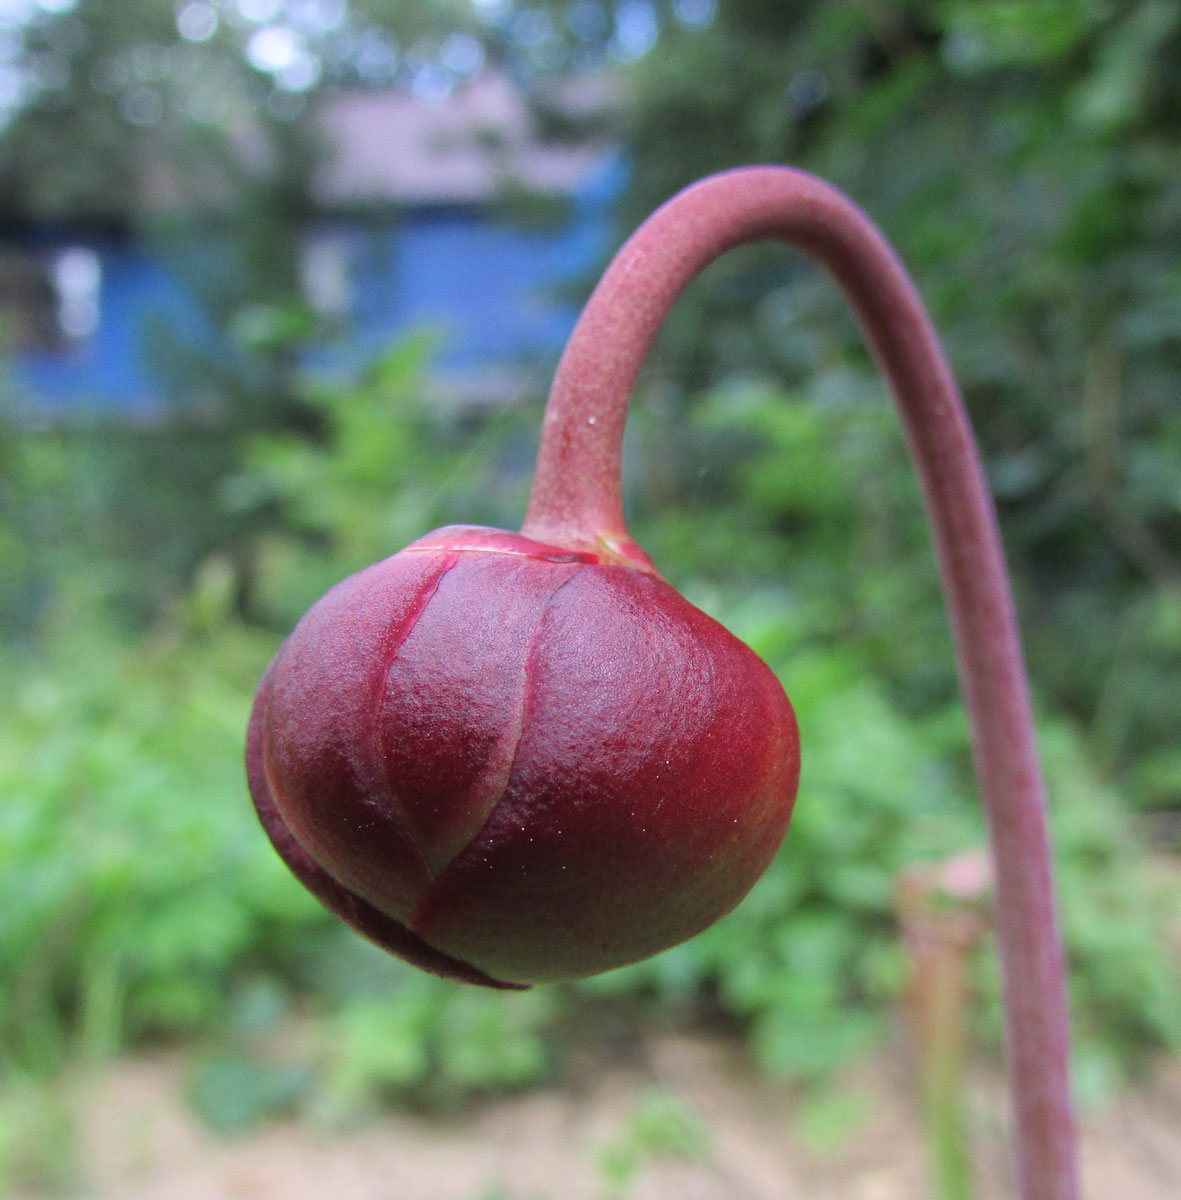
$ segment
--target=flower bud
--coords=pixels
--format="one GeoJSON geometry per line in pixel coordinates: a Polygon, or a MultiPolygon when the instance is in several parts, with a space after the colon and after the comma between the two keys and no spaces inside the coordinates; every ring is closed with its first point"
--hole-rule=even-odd
{"type": "Polygon", "coordinates": [[[341,582],[308,611],[272,661],[255,700],[247,747],[248,780],[263,826],[290,869],[326,906],[367,937],[428,972],[501,988],[572,979],[634,962],[693,936],[734,907],[768,865],[786,830],[798,782],[799,748],[793,712],[774,674],[755,654],[651,571],[492,529],[454,526],[435,531],[394,556],[341,582]]]}

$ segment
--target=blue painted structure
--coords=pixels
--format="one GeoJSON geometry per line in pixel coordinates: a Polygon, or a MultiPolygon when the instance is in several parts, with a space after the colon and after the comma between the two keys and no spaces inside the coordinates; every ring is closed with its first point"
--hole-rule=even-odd
{"type": "Polygon", "coordinates": [[[11,244],[47,260],[68,249],[83,248],[94,253],[101,268],[98,321],[93,333],[78,339],[66,339],[51,348],[17,348],[8,364],[10,381],[41,411],[57,412],[79,408],[114,410],[136,415],[160,409],[163,396],[150,371],[146,350],[146,325],[149,318],[162,320],[179,329],[195,329],[202,321],[200,310],[176,279],[146,249],[117,234],[43,230],[19,237],[11,244]]]}
{"type": "MultiPolygon", "coordinates": [[[[553,356],[560,350],[578,314],[568,301],[555,295],[559,288],[593,269],[609,248],[609,205],[620,187],[622,167],[616,162],[602,165],[571,200],[571,217],[560,229],[535,231],[500,220],[481,207],[420,208],[404,211],[385,226],[372,220],[323,217],[311,223],[306,236],[330,244],[341,257],[349,292],[342,316],[344,335],[330,352],[311,351],[308,360],[346,366],[363,363],[407,331],[429,325],[441,331],[437,365],[441,373],[460,375],[553,356]]],[[[92,251],[100,266],[99,316],[93,332],[49,349],[21,349],[14,354],[7,373],[41,412],[114,411],[130,415],[157,413],[167,408],[167,385],[153,373],[146,334],[151,323],[165,321],[182,340],[208,344],[211,333],[205,315],[176,272],[143,246],[116,234],[44,230],[20,236],[19,247],[48,259],[71,247],[92,251]]]]}

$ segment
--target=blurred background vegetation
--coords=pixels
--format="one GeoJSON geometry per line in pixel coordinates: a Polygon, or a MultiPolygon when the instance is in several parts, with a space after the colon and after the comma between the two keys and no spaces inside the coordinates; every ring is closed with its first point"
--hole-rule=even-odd
{"type": "MultiPolygon", "coordinates": [[[[337,336],[300,291],[298,240],[314,207],[315,103],[341,89],[397,87],[429,99],[466,86],[464,71],[501,70],[534,102],[536,125],[558,139],[606,139],[625,169],[614,203],[614,246],[654,206],[699,175],[750,161],[786,162],[823,174],[870,211],[915,274],[961,380],[997,500],[1029,654],[1052,800],[1083,1094],[1097,1094],[1157,1050],[1181,1050],[1181,340],[1181,10],[1166,0],[895,0],[879,3],[761,0],[349,0],[9,0],[0,7],[0,226],[24,230],[95,221],[198,268],[212,227],[228,248],[215,271],[192,270],[195,316],[143,330],[158,392],[151,414],[47,405],[8,371],[0,413],[0,1181],[24,1160],[32,1092],[70,1065],[178,1038],[194,1046],[193,1102],[227,1128],[300,1104],[342,1121],[396,1095],[427,1103],[552,1077],[591,1013],[633,1012],[652,1022],[708,1020],[741,1033],[761,1067],[809,1081],[891,1036],[905,974],[894,892],[907,865],[983,844],[945,619],[917,494],[890,404],[834,288],[782,248],[747,248],[711,268],[679,304],[644,375],[629,432],[627,493],[633,532],[672,581],[766,656],[797,706],[806,749],[801,799],[783,852],[749,899],[718,928],[650,962],[582,984],[506,998],[448,986],[389,960],[325,916],[284,871],[257,827],[244,787],[240,750],[253,687],[286,630],[327,586],[442,523],[520,524],[551,355],[523,363],[529,384],[509,404],[473,406],[438,401],[439,337],[409,329],[364,365],[328,372],[310,351],[337,336]],[[609,102],[572,116],[545,105],[556,82],[606,78],[609,102]],[[167,171],[175,201],[164,215],[135,201],[144,156],[167,171]],[[293,1054],[274,1056],[262,1035],[296,1017],[308,1031],[293,1054]],[[264,153],[237,153],[244,113],[264,153]]],[[[998,983],[987,952],[977,962],[976,1039],[991,1054],[999,1043],[998,983]]],[[[552,303],[588,292],[589,273],[552,303]]]]}

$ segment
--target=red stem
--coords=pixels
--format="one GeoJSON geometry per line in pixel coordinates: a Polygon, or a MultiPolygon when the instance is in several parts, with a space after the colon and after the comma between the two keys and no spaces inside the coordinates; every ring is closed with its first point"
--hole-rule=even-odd
{"type": "Polygon", "coordinates": [[[626,534],[620,492],[620,456],[628,402],[637,374],[668,309],[688,282],[728,248],[755,240],[780,239],[810,252],[832,273],[855,312],[879,364],[888,377],[923,487],[955,640],[961,682],[972,727],[976,772],[990,827],[996,884],[998,942],[1002,968],[1020,1200],[1075,1200],[1074,1132],[1069,1099],[1069,1048],[1063,953],[1057,927],[1044,798],[1021,647],[995,515],[962,401],[926,311],[903,266],[872,222],[840,192],[804,172],[778,167],[754,167],[715,175],[680,193],[648,219],[616,256],[585,309],[559,365],[545,416],[536,479],[522,533],[539,540],[590,550],[614,550],[621,560],[647,563],[626,534]]]}

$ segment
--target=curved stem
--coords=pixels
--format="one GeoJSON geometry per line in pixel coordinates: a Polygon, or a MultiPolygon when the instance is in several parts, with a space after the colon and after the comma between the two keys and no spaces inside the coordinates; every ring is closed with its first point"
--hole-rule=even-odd
{"type": "Polygon", "coordinates": [[[955,640],[960,677],[972,728],[976,774],[989,821],[995,872],[998,943],[1002,965],[1019,1193],[1022,1200],[1072,1200],[1076,1194],[1063,953],[1057,929],[1043,790],[1018,631],[994,511],[962,401],[925,309],[903,266],[869,219],[841,193],[804,172],[778,167],[754,167],[716,175],[684,191],[655,213],[619,252],[588,303],[558,368],[546,413],[534,490],[522,532],[539,540],[591,550],[615,549],[620,559],[644,564],[627,535],[620,497],[620,457],[627,404],[637,373],[668,310],[685,285],[708,263],[736,244],[765,239],[785,240],[816,256],[835,278],[855,311],[880,366],[888,377],[923,487],[955,640]]]}

